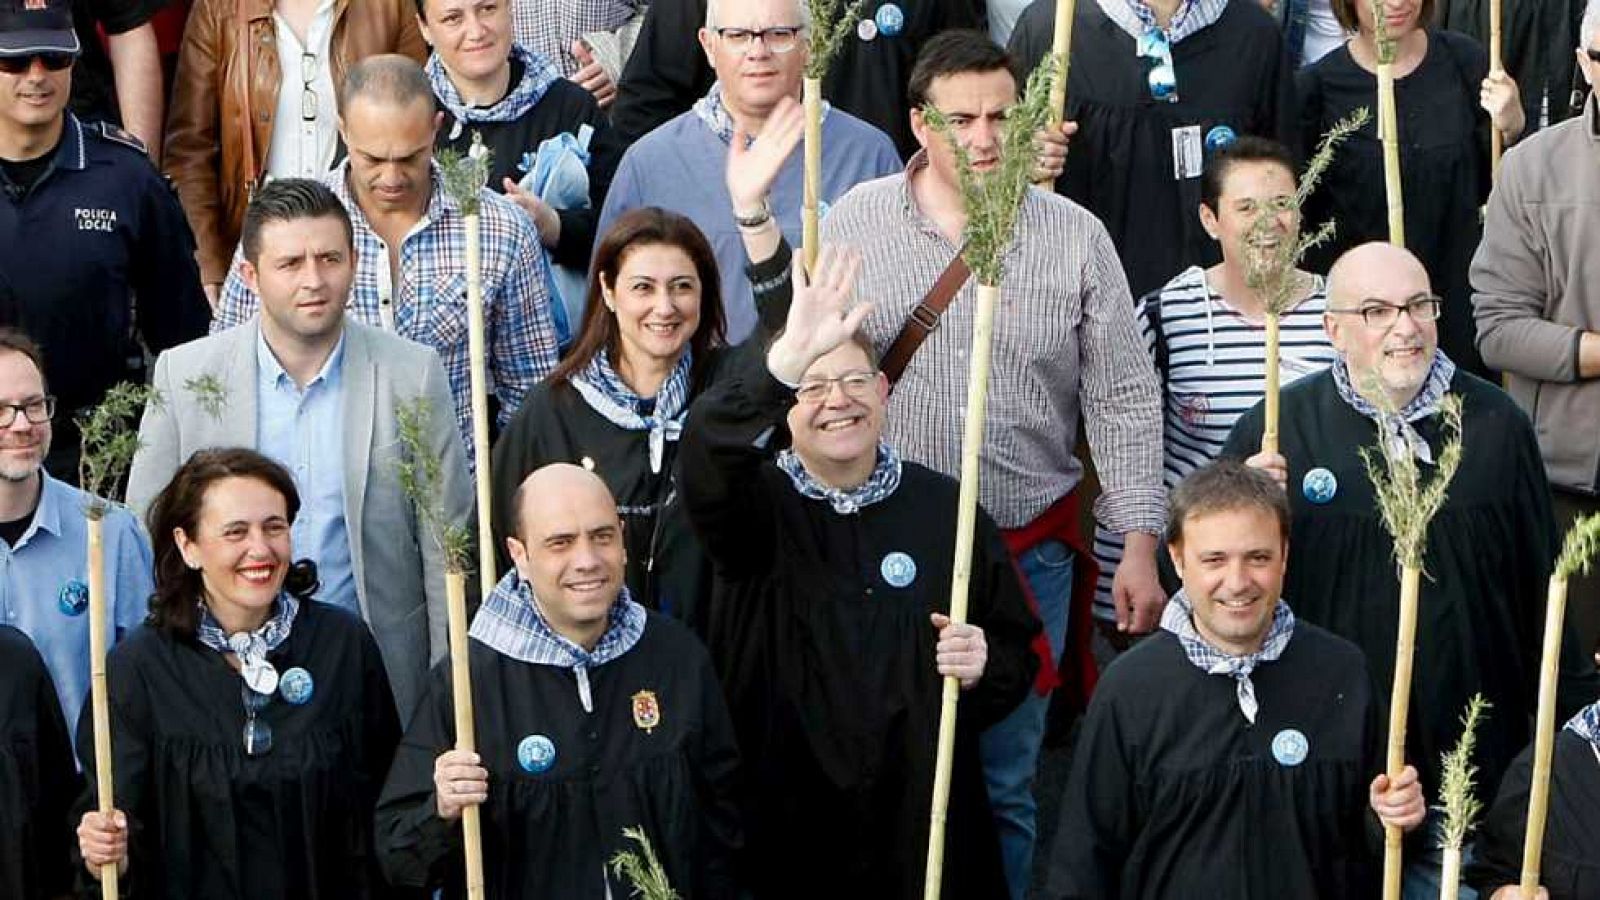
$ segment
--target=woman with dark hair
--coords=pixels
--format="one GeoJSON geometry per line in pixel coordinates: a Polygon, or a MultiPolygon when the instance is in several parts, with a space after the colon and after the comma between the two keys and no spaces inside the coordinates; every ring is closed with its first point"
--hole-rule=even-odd
{"type": "MultiPolygon", "coordinates": [[[[290,529],[300,503],[292,478],[281,465],[249,449],[217,449],[194,453],[155,500],[146,519],[155,550],[156,585],[148,621],[118,644],[108,657],[116,811],[108,817],[88,811],[78,826],[78,846],[90,875],[109,862],[125,871],[130,896],[227,900],[391,897],[380,881],[373,855],[373,808],[399,737],[398,715],[376,644],[356,616],[311,598],[317,587],[315,567],[306,560],[291,564],[290,529]]],[[[91,709],[86,706],[78,729],[87,783],[95,784],[91,709]]],[[[94,807],[92,786],[82,805],[94,807]]]]}
{"type": "MultiPolygon", "coordinates": [[[[492,467],[495,538],[502,568],[508,564],[504,538],[516,534],[513,497],[526,475],[554,461],[578,464],[597,472],[616,497],[628,548],[626,583],[633,597],[645,606],[693,623],[697,601],[709,586],[704,559],[677,498],[676,444],[690,403],[727,370],[732,348],[726,345],[720,274],[710,243],[688,217],[648,206],[628,212],[612,225],[595,250],[582,326],[568,355],[547,379],[532,389],[495,447],[492,467]]],[[[727,172],[730,193],[739,209],[767,209],[763,201],[782,164],[804,131],[798,104],[782,104],[753,145],[730,149],[727,172]]],[[[785,319],[788,303],[761,303],[763,273],[787,272],[790,260],[776,227],[770,215],[738,217],[749,258],[768,260],[750,272],[757,289],[759,324],[749,341],[759,346],[785,319]]]]}

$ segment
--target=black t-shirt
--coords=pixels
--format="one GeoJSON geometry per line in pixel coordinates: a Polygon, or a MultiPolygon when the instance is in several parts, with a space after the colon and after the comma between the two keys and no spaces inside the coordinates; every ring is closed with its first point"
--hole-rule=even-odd
{"type": "Polygon", "coordinates": [[[25,195],[43,176],[54,159],[59,144],[47,152],[33,159],[16,161],[0,159],[0,171],[11,185],[21,189],[25,195]]]}
{"type": "Polygon", "coordinates": [[[108,36],[125,33],[148,22],[170,0],[72,0],[74,25],[82,47],[82,53],[74,68],[71,97],[71,109],[86,121],[103,120],[121,124],[110,60],[100,38],[97,26],[102,27],[108,36]]]}
{"type": "Polygon", "coordinates": [[[37,507],[36,506],[22,517],[18,519],[9,521],[0,521],[0,538],[10,547],[14,547],[32,524],[37,507]]]}

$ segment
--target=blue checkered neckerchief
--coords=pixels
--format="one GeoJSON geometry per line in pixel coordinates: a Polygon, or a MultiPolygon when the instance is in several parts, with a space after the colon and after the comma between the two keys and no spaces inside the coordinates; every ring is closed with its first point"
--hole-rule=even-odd
{"type": "Polygon", "coordinates": [[[522,65],[523,73],[519,82],[511,87],[507,94],[491,106],[475,106],[467,103],[449,77],[437,53],[432,53],[424,66],[436,98],[452,115],[458,124],[493,123],[511,122],[520,119],[541,100],[552,84],[561,77],[555,66],[548,60],[517,44],[513,44],[510,57],[522,65]]]}
{"type": "Polygon", "coordinates": [[[1207,642],[1194,625],[1192,603],[1181,589],[1168,603],[1162,617],[1161,628],[1176,635],[1190,662],[1207,674],[1227,675],[1235,679],[1239,707],[1247,720],[1253,725],[1259,708],[1251,676],[1254,670],[1260,663],[1276,661],[1283,653],[1293,634],[1295,618],[1288,604],[1280,599],[1275,609],[1269,630],[1260,651],[1244,656],[1234,656],[1217,649],[1207,642]]]}
{"type": "Polygon", "coordinates": [[[621,657],[635,646],[644,632],[646,617],[645,609],[633,600],[625,584],[610,610],[607,628],[591,652],[553,631],[540,611],[529,584],[513,568],[500,581],[482,604],[469,629],[469,636],[505,655],[531,664],[578,670],[593,669],[621,657]]]}
{"type": "Polygon", "coordinates": [[[689,398],[689,381],[692,364],[692,354],[687,347],[653,401],[641,398],[624,383],[611,364],[607,350],[602,348],[593,357],[587,366],[571,378],[572,385],[592,409],[620,428],[630,431],[648,431],[649,459],[652,473],[660,474],[666,442],[680,439],[689,398]]]}
{"type": "Polygon", "coordinates": [[[299,600],[283,591],[274,602],[273,611],[263,625],[253,631],[228,634],[203,602],[198,603],[200,616],[195,635],[203,645],[222,654],[232,653],[239,659],[242,677],[251,682],[253,672],[272,666],[267,660],[267,654],[279,647],[289,636],[299,608],[299,600]]]}
{"type": "Polygon", "coordinates": [[[1421,388],[1408,404],[1395,415],[1385,416],[1354,387],[1345,358],[1341,356],[1331,368],[1337,389],[1342,399],[1359,413],[1375,422],[1384,438],[1395,449],[1407,449],[1416,459],[1429,464],[1433,464],[1433,453],[1426,440],[1417,432],[1412,423],[1436,414],[1456,371],[1456,366],[1441,350],[1436,350],[1428,374],[1421,388]]]}
{"type": "Polygon", "coordinates": [[[1582,709],[1566,723],[1565,729],[1573,732],[1589,741],[1596,749],[1597,754],[1600,754],[1600,700],[1582,709]]]}
{"type": "MultiPolygon", "coordinates": [[[[726,145],[731,145],[734,134],[734,122],[724,103],[720,83],[714,82],[706,94],[693,104],[693,110],[698,118],[726,145]]],[[[823,101],[822,106],[821,120],[825,122],[831,108],[827,101],[823,101]]],[[[752,142],[758,136],[749,136],[752,142]]]]}
{"type": "Polygon", "coordinates": [[[836,513],[843,515],[853,514],[890,496],[897,488],[901,480],[902,463],[898,454],[887,442],[880,440],[877,450],[875,466],[869,478],[859,486],[848,490],[840,490],[828,487],[812,476],[793,449],[785,449],[777,455],[776,464],[789,478],[798,492],[807,498],[828,501],[836,513]]]}
{"type": "Polygon", "coordinates": [[[1183,0],[1163,30],[1157,25],[1153,11],[1144,0],[1100,0],[1100,7],[1110,19],[1136,40],[1151,29],[1162,30],[1169,44],[1175,44],[1215,23],[1225,10],[1228,0],[1183,0]]]}

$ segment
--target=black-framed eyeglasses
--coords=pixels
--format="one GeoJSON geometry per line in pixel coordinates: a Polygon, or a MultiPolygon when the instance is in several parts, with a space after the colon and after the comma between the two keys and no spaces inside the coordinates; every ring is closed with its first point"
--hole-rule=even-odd
{"type": "Polygon", "coordinates": [[[1600,64],[1600,49],[1586,48],[1585,52],[1589,59],[1600,64]]]}
{"type": "Polygon", "coordinates": [[[0,72],[13,75],[23,74],[29,70],[34,60],[38,59],[47,71],[56,72],[64,70],[73,65],[76,56],[65,53],[37,53],[24,56],[10,56],[0,57],[0,72]]]}
{"type": "Polygon", "coordinates": [[[769,52],[783,54],[793,51],[798,43],[798,37],[803,30],[803,26],[776,26],[762,29],[753,29],[733,27],[720,27],[713,30],[731,50],[741,54],[747,53],[755,41],[759,39],[769,52]]]}
{"type": "Polygon", "coordinates": [[[303,122],[314,122],[318,116],[319,107],[317,94],[312,85],[317,73],[317,58],[314,53],[302,53],[300,67],[302,81],[301,116],[303,122]]]}
{"type": "Polygon", "coordinates": [[[1151,97],[1158,101],[1173,103],[1179,102],[1176,73],[1169,39],[1161,28],[1151,25],[1143,33],[1137,41],[1137,56],[1151,60],[1153,64],[1147,76],[1147,81],[1151,97]]]}
{"type": "Polygon", "coordinates": [[[1415,323],[1428,323],[1436,321],[1442,313],[1442,298],[1430,294],[1413,298],[1402,305],[1373,300],[1366,301],[1358,308],[1337,309],[1328,308],[1329,313],[1361,316],[1365,325],[1370,328],[1387,330],[1396,324],[1402,311],[1407,312],[1415,323]]]}
{"type": "Polygon", "coordinates": [[[273,731],[269,723],[258,716],[272,702],[272,694],[260,694],[242,683],[241,689],[246,719],[242,734],[245,754],[250,757],[262,756],[270,752],[273,746],[273,731]]]}
{"type": "Polygon", "coordinates": [[[794,393],[798,401],[805,404],[818,405],[824,403],[830,395],[833,385],[837,384],[850,399],[862,399],[868,396],[877,377],[877,372],[851,372],[839,377],[804,380],[794,393]]]}
{"type": "Polygon", "coordinates": [[[18,412],[22,413],[28,422],[35,424],[42,424],[50,421],[55,411],[56,397],[46,396],[20,404],[8,404],[0,403],[0,429],[8,428],[15,422],[18,412]]]}

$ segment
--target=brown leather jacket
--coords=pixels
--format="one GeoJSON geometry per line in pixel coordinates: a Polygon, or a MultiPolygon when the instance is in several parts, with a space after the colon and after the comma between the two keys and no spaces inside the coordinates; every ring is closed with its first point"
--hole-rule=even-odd
{"type": "MultiPolygon", "coordinates": [[[[274,0],[197,0],[191,10],[181,48],[166,133],[164,171],[173,180],[197,241],[197,259],[204,284],[223,282],[238,240],[243,212],[264,169],[271,138],[281,76],[273,18],[274,0]]],[[[336,0],[331,40],[332,76],[337,90],[350,66],[371,55],[398,52],[422,62],[428,53],[416,23],[414,0],[336,0]]]]}

